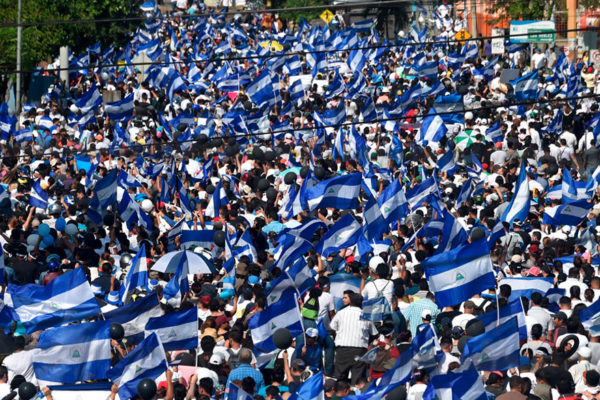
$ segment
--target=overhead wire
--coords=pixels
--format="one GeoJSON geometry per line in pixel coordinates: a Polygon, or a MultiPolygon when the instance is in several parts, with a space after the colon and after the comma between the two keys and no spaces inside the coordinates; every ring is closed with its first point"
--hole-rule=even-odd
{"type": "MultiPolygon", "coordinates": [[[[530,36],[532,33],[520,33],[518,34],[513,34],[489,36],[465,39],[451,39],[440,41],[427,41],[403,43],[373,44],[375,45],[353,47],[340,49],[312,50],[260,55],[259,54],[243,56],[223,57],[213,57],[205,59],[192,60],[162,61],[138,62],[121,62],[106,64],[97,64],[93,65],[46,69],[19,70],[3,71],[8,74],[25,73],[35,73],[84,70],[132,66],[176,65],[219,61],[223,62],[248,60],[251,59],[265,59],[296,55],[315,54],[347,52],[355,50],[361,50],[415,46],[440,45],[448,45],[458,43],[498,39],[503,38],[530,36]]],[[[593,31],[593,28],[575,28],[571,29],[548,31],[543,32],[543,34],[552,34],[561,33],[593,31]]]]}
{"type": "MultiPolygon", "coordinates": [[[[395,117],[381,118],[369,121],[357,122],[353,121],[302,128],[293,128],[270,131],[256,132],[240,134],[226,135],[216,135],[208,137],[207,140],[216,139],[243,138],[261,136],[272,136],[305,131],[314,131],[318,129],[337,128],[356,125],[366,125],[392,121],[423,118],[431,116],[438,116],[458,114],[464,114],[468,112],[472,112],[517,106],[523,106],[536,104],[559,103],[569,102],[574,100],[591,99],[600,99],[600,94],[592,94],[570,97],[557,97],[540,101],[539,99],[531,100],[513,101],[495,105],[485,106],[454,111],[430,112],[426,114],[409,115],[404,115],[395,117]]],[[[146,148],[158,145],[163,147],[175,143],[179,144],[199,142],[199,138],[197,137],[192,139],[188,139],[180,141],[176,139],[165,142],[158,142],[146,144],[135,144],[130,147],[142,148],[146,148]]],[[[86,155],[96,150],[89,150],[74,152],[64,149],[72,156],[86,155]]],[[[25,155],[17,155],[13,156],[5,156],[0,159],[20,159],[29,156],[25,155]]],[[[119,148],[112,150],[121,150],[119,148]]]]}

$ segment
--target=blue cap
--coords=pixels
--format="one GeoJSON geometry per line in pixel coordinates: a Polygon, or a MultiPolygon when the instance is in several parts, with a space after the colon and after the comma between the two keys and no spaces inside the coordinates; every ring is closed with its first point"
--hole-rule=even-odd
{"type": "Polygon", "coordinates": [[[253,276],[249,276],[248,281],[250,284],[254,285],[259,283],[259,278],[257,276],[251,275],[253,276]]]}
{"type": "Polygon", "coordinates": [[[521,356],[520,359],[520,366],[523,367],[529,367],[531,366],[531,362],[529,358],[525,356],[521,356]]]}

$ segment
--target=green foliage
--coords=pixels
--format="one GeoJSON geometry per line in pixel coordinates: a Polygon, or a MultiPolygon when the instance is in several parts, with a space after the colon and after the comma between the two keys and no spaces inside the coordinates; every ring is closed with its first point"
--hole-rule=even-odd
{"type": "MultiPolygon", "coordinates": [[[[281,14],[282,18],[289,20],[293,20],[298,23],[300,22],[302,18],[309,22],[313,19],[318,18],[323,11],[322,8],[311,12],[307,11],[285,12],[281,14]]],[[[293,8],[302,7],[321,6],[327,4],[323,1],[317,0],[286,0],[282,8],[293,8]]]]}
{"type": "MultiPolygon", "coordinates": [[[[498,16],[488,22],[492,23],[496,23],[500,21],[519,20],[546,20],[551,19],[553,12],[557,10],[565,10],[565,0],[527,0],[523,1],[505,0],[493,0],[487,11],[494,13],[498,16]]],[[[583,0],[590,2],[598,4],[598,0],[583,0]]]]}
{"type": "MultiPolygon", "coordinates": [[[[23,27],[22,58],[22,70],[30,70],[41,61],[52,61],[58,54],[60,46],[68,45],[74,54],[80,53],[99,40],[104,49],[109,44],[123,42],[126,38],[126,33],[130,31],[137,22],[125,22],[72,24],[31,26],[23,27]]],[[[22,0],[22,22],[27,23],[32,23],[55,20],[84,20],[127,17],[136,15],[140,1],[116,0],[89,0],[83,1],[61,0],[22,0]]],[[[14,28],[0,28],[0,70],[13,70],[16,66],[17,27],[14,28]]],[[[18,4],[17,0],[0,0],[0,22],[5,23],[17,23],[18,4]]]]}

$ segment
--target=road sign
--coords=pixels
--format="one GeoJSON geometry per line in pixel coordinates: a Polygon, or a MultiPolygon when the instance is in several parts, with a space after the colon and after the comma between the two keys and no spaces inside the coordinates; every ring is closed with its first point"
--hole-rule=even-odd
{"type": "Polygon", "coordinates": [[[493,28],[492,31],[492,36],[494,37],[491,42],[491,46],[492,54],[503,54],[504,52],[504,29],[493,28]]]}
{"type": "MultiPolygon", "coordinates": [[[[555,25],[554,21],[511,21],[509,30],[510,36],[510,41],[514,43],[529,43],[533,42],[528,38],[531,36],[534,38],[542,38],[548,40],[550,33],[547,31],[555,31],[555,25]],[[536,33],[545,33],[542,35],[535,35],[536,33]],[[529,35],[531,32],[533,35],[529,35]]],[[[552,41],[554,41],[554,35],[552,35],[552,41]]],[[[547,41],[541,43],[548,43],[547,41]]]]}
{"type": "Polygon", "coordinates": [[[528,34],[527,39],[529,43],[553,43],[555,40],[555,35],[554,30],[542,29],[528,29],[528,34]]]}
{"type": "Polygon", "coordinates": [[[320,18],[327,24],[329,24],[334,17],[334,15],[330,10],[326,9],[320,14],[320,18]]]}
{"type": "Polygon", "coordinates": [[[463,28],[455,34],[455,39],[461,42],[461,44],[464,44],[464,41],[471,38],[472,36],[467,30],[463,28]]]}
{"type": "Polygon", "coordinates": [[[594,49],[590,51],[591,60],[597,65],[600,65],[600,51],[594,49]]]}

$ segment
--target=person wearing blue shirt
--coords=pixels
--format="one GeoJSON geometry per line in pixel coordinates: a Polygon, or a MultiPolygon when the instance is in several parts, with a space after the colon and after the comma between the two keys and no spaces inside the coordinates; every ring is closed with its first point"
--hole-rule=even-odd
{"type": "Polygon", "coordinates": [[[306,344],[302,347],[301,354],[300,358],[303,359],[307,366],[314,372],[321,370],[322,366],[323,348],[317,341],[319,334],[317,328],[308,328],[306,331],[306,344]]]}
{"type": "Polygon", "coordinates": [[[250,377],[254,380],[256,384],[255,389],[256,392],[260,391],[264,385],[264,381],[262,373],[250,365],[252,361],[252,352],[248,349],[242,348],[239,353],[238,358],[240,364],[238,367],[231,371],[226,384],[226,389],[230,389],[229,388],[232,382],[237,380],[242,381],[245,377],[250,377]]]}

